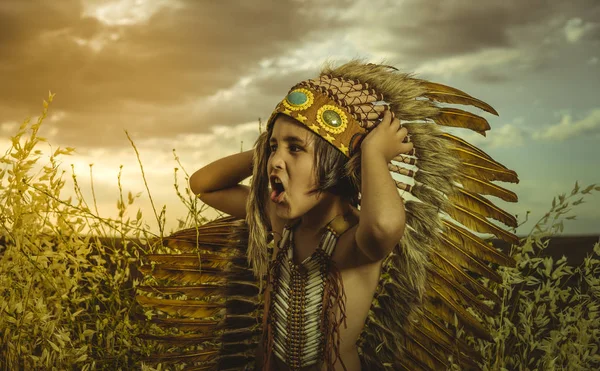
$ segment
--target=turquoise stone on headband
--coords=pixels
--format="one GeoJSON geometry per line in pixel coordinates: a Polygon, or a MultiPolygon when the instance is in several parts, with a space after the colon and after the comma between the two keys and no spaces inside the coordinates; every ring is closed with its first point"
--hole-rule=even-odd
{"type": "Polygon", "coordinates": [[[322,117],[324,122],[329,125],[333,127],[338,127],[342,124],[342,120],[339,114],[336,112],[332,110],[327,110],[323,112],[322,117]]]}
{"type": "Polygon", "coordinates": [[[288,94],[287,99],[289,103],[293,105],[298,106],[305,104],[308,100],[308,98],[306,94],[302,92],[298,91],[295,91],[288,94]]]}

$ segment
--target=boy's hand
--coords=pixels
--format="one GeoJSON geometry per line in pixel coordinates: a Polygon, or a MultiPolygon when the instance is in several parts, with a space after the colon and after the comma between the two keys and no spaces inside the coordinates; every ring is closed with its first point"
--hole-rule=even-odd
{"type": "Polygon", "coordinates": [[[382,153],[387,163],[400,154],[406,153],[412,150],[413,146],[412,142],[404,143],[403,142],[409,131],[404,127],[402,127],[398,118],[392,119],[392,115],[390,111],[386,111],[381,122],[372,130],[365,137],[361,145],[361,151],[377,151],[382,153]]]}

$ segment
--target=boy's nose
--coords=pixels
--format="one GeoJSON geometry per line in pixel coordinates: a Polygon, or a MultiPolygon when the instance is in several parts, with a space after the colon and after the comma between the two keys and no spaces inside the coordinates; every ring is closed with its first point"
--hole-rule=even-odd
{"type": "Polygon", "coordinates": [[[277,151],[273,152],[271,159],[271,164],[273,168],[276,168],[283,169],[284,160],[283,159],[280,153],[280,151],[276,150],[277,151]]]}

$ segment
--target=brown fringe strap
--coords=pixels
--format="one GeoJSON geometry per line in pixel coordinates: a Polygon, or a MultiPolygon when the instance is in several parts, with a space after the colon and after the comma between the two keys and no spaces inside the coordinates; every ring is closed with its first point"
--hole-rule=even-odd
{"type": "Polygon", "coordinates": [[[273,294],[278,291],[278,287],[280,273],[280,269],[286,256],[286,249],[280,249],[275,260],[270,261],[270,266],[268,270],[267,287],[270,287],[270,291],[265,295],[265,304],[263,318],[263,333],[262,337],[263,351],[263,361],[262,370],[267,371],[271,370],[271,360],[274,336],[273,331],[273,327],[275,319],[273,316],[275,316],[273,294]]]}
{"type": "Polygon", "coordinates": [[[319,249],[317,255],[321,261],[321,265],[322,273],[325,278],[322,307],[321,320],[321,331],[323,335],[322,341],[323,361],[327,367],[327,371],[334,371],[334,366],[338,359],[345,371],[347,369],[340,355],[340,340],[339,328],[342,322],[347,329],[346,318],[346,297],[340,272],[331,258],[323,251],[319,249]],[[339,309],[340,317],[336,320],[336,309],[339,309]]]}

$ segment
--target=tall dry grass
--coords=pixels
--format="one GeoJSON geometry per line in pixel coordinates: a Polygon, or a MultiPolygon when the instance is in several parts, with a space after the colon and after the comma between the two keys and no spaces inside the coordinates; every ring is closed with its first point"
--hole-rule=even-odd
{"type": "MultiPolygon", "coordinates": [[[[0,185],[0,370],[29,369],[151,369],[138,361],[145,356],[167,351],[169,347],[138,338],[141,333],[161,333],[161,329],[144,320],[152,315],[151,311],[145,312],[134,302],[134,289],[142,283],[132,272],[142,253],[160,251],[165,222],[166,206],[158,207],[152,198],[137,149],[131,140],[142,174],[159,232],[154,235],[135,203],[142,193],[125,195],[118,175],[117,218],[103,218],[98,213],[91,164],[90,173],[92,200],[85,199],[73,169],[71,175],[74,197],[64,197],[67,173],[60,168],[62,159],[72,154],[74,148],[56,148],[47,160],[39,148],[47,140],[37,135],[54,96],[50,94],[36,123],[26,120],[11,139],[11,146],[1,158],[0,185]]],[[[505,282],[492,288],[503,298],[500,315],[487,321],[496,342],[490,343],[467,338],[485,358],[484,370],[518,370],[549,369],[572,370],[600,368],[598,310],[600,302],[600,245],[596,244],[581,266],[573,267],[564,258],[555,262],[543,255],[549,237],[561,232],[568,208],[582,202],[569,200],[600,189],[593,185],[582,190],[577,186],[569,196],[561,195],[520,246],[512,246],[510,253],[518,261],[517,268],[499,268],[505,282]],[[566,286],[568,278],[576,285],[566,286]]],[[[206,209],[187,188],[188,175],[174,151],[174,159],[178,165],[174,172],[175,193],[190,212],[178,222],[180,228],[198,227],[207,221],[203,214],[206,209]],[[180,184],[181,171],[186,183],[185,187],[180,184]]],[[[159,365],[154,369],[164,369],[167,365],[159,365]]]]}

